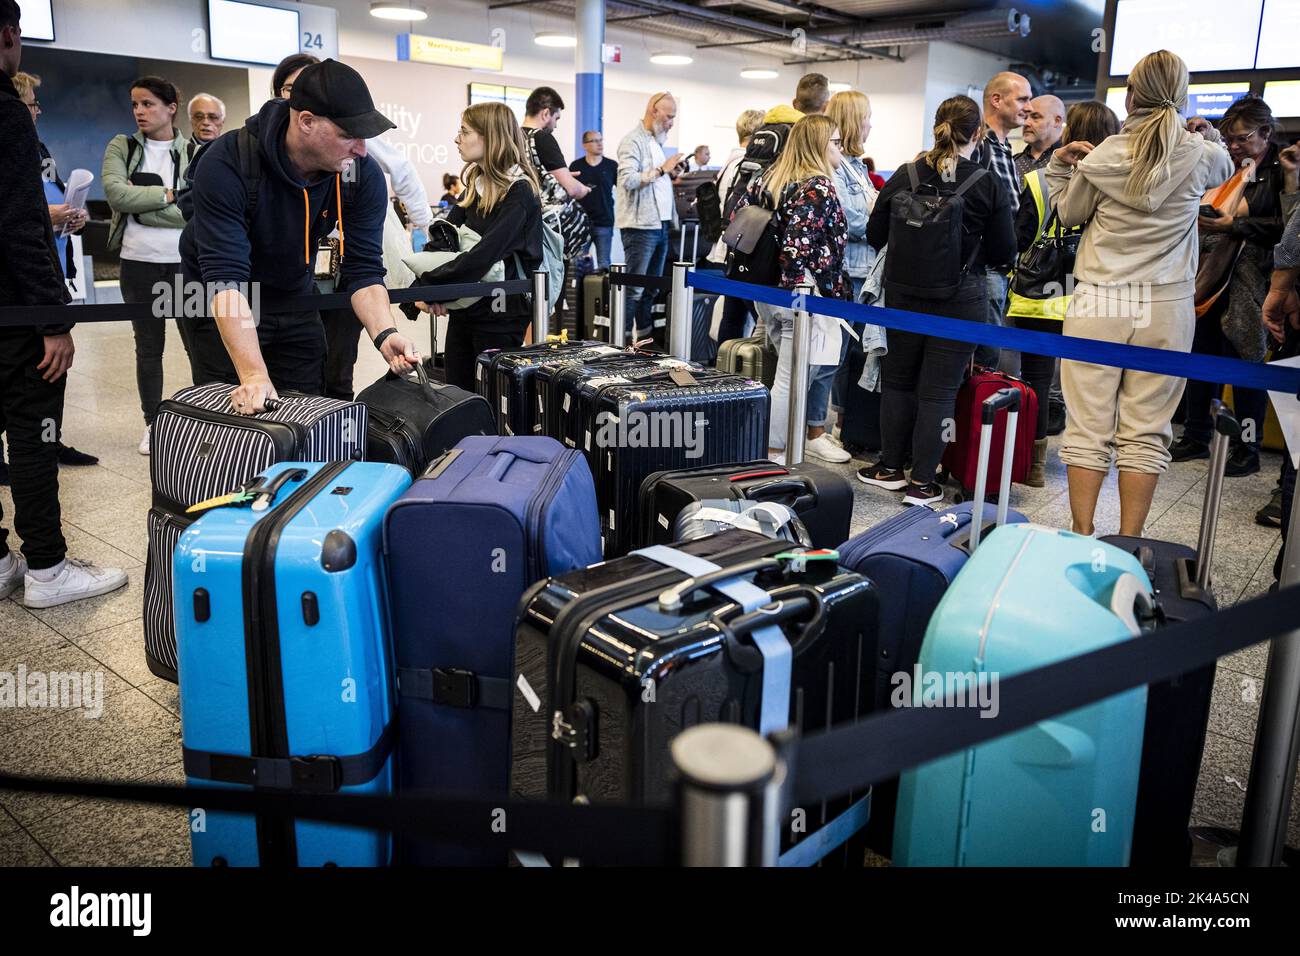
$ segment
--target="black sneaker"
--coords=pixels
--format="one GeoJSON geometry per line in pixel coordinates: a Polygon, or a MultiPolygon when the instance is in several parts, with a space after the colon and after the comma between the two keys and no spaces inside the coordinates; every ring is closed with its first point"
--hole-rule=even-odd
{"type": "Polygon", "coordinates": [[[1209,450],[1208,445],[1182,438],[1171,444],[1170,451],[1172,461],[1179,462],[1209,458],[1209,450]]]}
{"type": "Polygon", "coordinates": [[[91,466],[99,463],[99,459],[95,456],[80,451],[70,446],[60,443],[58,450],[58,461],[60,465],[77,466],[91,466]]]}
{"type": "Polygon", "coordinates": [[[1052,402],[1049,405],[1048,428],[1048,436],[1056,436],[1062,433],[1066,426],[1066,407],[1064,403],[1052,402]]]}
{"type": "Polygon", "coordinates": [[[1282,489],[1278,486],[1273,491],[1269,502],[1255,514],[1256,523],[1267,527],[1280,528],[1282,521],[1282,489]]]}
{"type": "Polygon", "coordinates": [[[932,482],[925,484],[910,484],[903,500],[903,504],[909,506],[928,505],[943,501],[944,493],[942,486],[936,482],[932,482]]]}
{"type": "Polygon", "coordinates": [[[859,469],[856,476],[864,483],[892,491],[902,490],[909,484],[903,471],[889,468],[880,462],[859,469]]]}
{"type": "Polygon", "coordinates": [[[1228,458],[1225,468],[1225,475],[1231,477],[1239,477],[1251,475],[1260,471],[1259,454],[1244,445],[1233,448],[1228,458]]]}

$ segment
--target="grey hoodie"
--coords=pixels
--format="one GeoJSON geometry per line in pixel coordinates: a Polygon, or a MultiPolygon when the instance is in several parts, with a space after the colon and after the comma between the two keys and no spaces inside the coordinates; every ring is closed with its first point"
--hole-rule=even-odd
{"type": "MultiPolygon", "coordinates": [[[[1045,171],[1052,201],[1064,226],[1088,224],[1080,244],[1073,273],[1076,280],[1096,284],[1150,284],[1141,297],[1149,302],[1192,297],[1198,261],[1197,210],[1205,192],[1229,179],[1234,169],[1227,150],[1218,142],[1218,131],[1210,130],[1207,137],[1183,130],[1170,158],[1171,175],[1156,184],[1147,196],[1130,197],[1124,189],[1131,167],[1129,156],[1132,137],[1127,122],[1124,131],[1109,137],[1072,169],[1055,152],[1045,171]]],[[[1145,111],[1134,111],[1128,122],[1140,118],[1145,111]]]]}

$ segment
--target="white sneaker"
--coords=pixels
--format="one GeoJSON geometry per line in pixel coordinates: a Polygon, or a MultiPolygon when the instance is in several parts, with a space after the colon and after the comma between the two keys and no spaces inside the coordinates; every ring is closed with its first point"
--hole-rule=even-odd
{"type": "Polygon", "coordinates": [[[852,457],[849,453],[829,439],[828,435],[824,434],[817,438],[806,442],[805,447],[806,454],[829,462],[840,463],[849,461],[852,457]]]}
{"type": "Polygon", "coordinates": [[[128,582],[128,576],[124,570],[113,568],[100,568],[85,560],[68,558],[59,574],[52,581],[40,582],[28,571],[25,577],[24,605],[30,608],[47,608],[105,594],[120,588],[128,582]]]}
{"type": "Polygon", "coordinates": [[[23,586],[25,576],[28,569],[25,559],[20,555],[11,551],[10,556],[12,560],[10,571],[0,573],[0,600],[6,599],[17,590],[23,586]]]}
{"type": "Polygon", "coordinates": [[[147,426],[142,439],[138,447],[138,453],[144,456],[149,456],[151,452],[151,447],[150,443],[151,435],[151,427],[147,426]]]}
{"type": "Polygon", "coordinates": [[[769,450],[768,459],[769,460],[776,464],[784,466],[786,463],[786,457],[784,451],[775,452],[769,450]]]}

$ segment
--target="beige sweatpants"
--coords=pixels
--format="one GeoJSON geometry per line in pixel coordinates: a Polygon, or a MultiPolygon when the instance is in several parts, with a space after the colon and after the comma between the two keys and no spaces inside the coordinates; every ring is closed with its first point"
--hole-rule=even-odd
{"type": "MultiPolygon", "coordinates": [[[[1172,433],[1171,419],[1182,396],[1186,379],[1159,374],[1065,360],[1061,364],[1062,387],[1067,408],[1067,424],[1062,440],[1060,459],[1067,464],[1107,472],[1113,462],[1122,471],[1159,474],[1167,470],[1172,433]]],[[[1195,329],[1194,303],[1191,297],[1147,302],[1140,288],[1131,294],[1081,283],[1076,286],[1064,320],[1064,335],[1190,352],[1195,329]]]]}

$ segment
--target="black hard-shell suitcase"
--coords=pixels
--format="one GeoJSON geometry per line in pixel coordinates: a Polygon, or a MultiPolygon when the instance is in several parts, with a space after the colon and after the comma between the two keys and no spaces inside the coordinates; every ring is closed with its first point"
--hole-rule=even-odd
{"type": "MultiPolygon", "coordinates": [[[[573,383],[566,373],[573,368],[591,369],[591,374],[599,374],[594,369],[615,366],[643,365],[657,360],[680,363],[659,353],[631,349],[618,349],[608,346],[599,346],[586,352],[575,352],[541,364],[528,380],[527,408],[531,419],[531,433],[550,436],[563,442],[568,429],[566,418],[572,408],[572,397],[566,394],[573,383]]],[[[576,447],[576,443],[570,442],[568,447],[576,447]]]]}
{"type": "Polygon", "coordinates": [[[705,368],[692,371],[676,370],[622,383],[614,373],[595,386],[590,380],[578,388],[573,401],[579,424],[571,426],[571,435],[582,435],[579,446],[588,456],[596,483],[606,557],[621,555],[634,546],[640,521],[639,491],[644,478],[653,472],[728,462],[756,460],[767,448],[770,393],[759,382],[705,368]]]}
{"type": "Polygon", "coordinates": [[[151,437],[150,472],[153,503],[147,517],[148,550],[143,598],[143,626],[146,662],[154,675],[173,682],[177,681],[177,659],[173,601],[172,557],[182,533],[199,515],[186,513],[189,507],[207,499],[237,490],[242,484],[280,461],[318,462],[365,458],[368,424],[367,409],[363,404],[285,392],[273,409],[251,417],[235,414],[229,399],[232,386],[216,382],[184,389],[160,404],[151,437]]]}
{"type": "MultiPolygon", "coordinates": [[[[877,638],[878,595],[872,583],[829,560],[807,560],[804,564],[771,557],[793,546],[739,529],[681,544],[674,550],[706,560],[727,571],[698,578],[636,553],[541,582],[524,595],[516,632],[511,787],[514,797],[568,801],[664,803],[672,796],[670,745],[677,734],[700,723],[722,721],[760,729],[774,716],[805,733],[862,717],[871,700],[870,685],[877,638]],[[752,641],[757,622],[776,624],[794,650],[787,675],[752,641]],[[763,611],[752,611],[709,584],[738,578],[765,591],[763,611]],[[681,587],[680,604],[660,602],[664,592],[689,580],[701,582],[696,588],[681,587]]],[[[807,809],[806,831],[813,832],[852,802],[848,799],[807,809]]],[[[850,853],[841,849],[835,862],[845,862],[850,853]]]]}
{"type": "MultiPolygon", "coordinates": [[[[1148,685],[1146,716],[1130,865],[1136,867],[1188,866],[1193,844],[1188,832],[1209,719],[1216,671],[1215,661],[1165,682],[1148,685]]],[[[1200,534],[1196,548],[1172,542],[1117,535],[1100,539],[1136,555],[1150,576],[1164,626],[1198,619],[1219,609],[1211,586],[1198,584],[1199,559],[1206,554],[1212,563],[1214,526],[1217,522],[1228,443],[1241,429],[1231,413],[1216,402],[1211,466],[1218,456],[1219,472],[1208,476],[1200,534]]]]}
{"type": "Polygon", "coordinates": [[[597,410],[592,406],[595,390],[609,384],[630,384],[661,379],[664,374],[674,369],[686,369],[693,373],[704,371],[702,366],[658,353],[636,352],[622,352],[587,362],[575,362],[540,370],[533,380],[535,420],[535,427],[569,447],[591,452],[591,423],[595,421],[597,410]]]}
{"type": "Polygon", "coordinates": [[[400,377],[391,372],[362,391],[356,398],[369,409],[369,427],[367,437],[367,460],[401,465],[417,478],[430,463],[468,436],[496,434],[496,422],[487,400],[482,396],[454,386],[432,384],[422,366],[417,366],[416,379],[400,377]]]}
{"type": "Polygon", "coordinates": [[[582,338],[590,340],[611,341],[611,330],[609,312],[610,301],[608,275],[602,272],[587,275],[582,280],[581,294],[582,298],[581,320],[577,332],[582,338]]]}
{"type": "Polygon", "coordinates": [[[525,346],[515,349],[487,350],[476,357],[475,390],[487,399],[497,419],[498,433],[504,435],[531,434],[530,380],[540,367],[553,362],[564,362],[582,357],[593,358],[616,351],[605,343],[590,341],[556,341],[525,346]]]}
{"type": "Polygon", "coordinates": [[[849,537],[853,498],[851,487],[844,476],[808,462],[789,467],[762,459],[752,461],[658,472],[648,475],[642,483],[639,494],[641,517],[639,534],[633,546],[670,542],[675,521],[684,507],[698,500],[725,498],[776,502],[791,507],[807,529],[814,548],[836,548],[849,537]]]}

